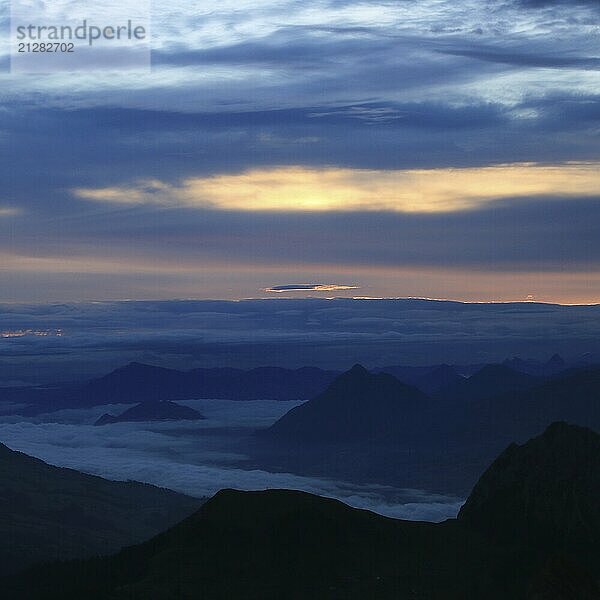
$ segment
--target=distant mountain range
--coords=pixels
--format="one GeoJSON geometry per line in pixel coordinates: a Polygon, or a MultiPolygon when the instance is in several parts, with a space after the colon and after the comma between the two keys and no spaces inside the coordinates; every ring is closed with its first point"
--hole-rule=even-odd
{"type": "Polygon", "coordinates": [[[20,412],[31,415],[43,412],[50,412],[69,407],[86,407],[109,404],[173,401],[201,398],[240,400],[270,399],[275,400],[296,400],[310,398],[324,389],[340,373],[309,367],[293,370],[274,367],[263,367],[246,371],[230,368],[198,369],[182,371],[137,363],[131,363],[106,375],[81,384],[57,388],[0,388],[0,401],[21,405],[20,412]]]}
{"type": "MultiPolygon", "coordinates": [[[[431,394],[449,386],[473,375],[488,365],[487,363],[479,363],[475,364],[455,365],[446,364],[427,366],[391,366],[375,369],[373,371],[390,373],[403,382],[413,385],[426,393],[431,394]]],[[[567,363],[560,355],[555,354],[546,361],[531,359],[523,359],[515,357],[506,360],[501,364],[514,371],[538,377],[551,377],[569,368],[581,368],[594,364],[591,357],[582,357],[571,364],[567,363]]]]}
{"type": "Polygon", "coordinates": [[[413,385],[425,393],[430,395],[446,389],[451,388],[465,381],[466,377],[460,374],[455,367],[446,364],[438,366],[417,378],[413,381],[413,385]]]}
{"type": "MultiPolygon", "coordinates": [[[[53,387],[0,388],[0,403],[23,414],[32,415],[68,408],[124,403],[140,403],[148,401],[172,401],[202,398],[241,400],[306,400],[322,392],[340,373],[312,367],[289,369],[274,367],[261,367],[249,370],[230,368],[203,368],[183,371],[133,362],[102,376],[82,383],[53,387]]],[[[487,365],[443,365],[428,366],[392,366],[370,370],[377,373],[387,373],[429,395],[451,395],[453,389],[457,395],[462,392],[462,384],[487,365]]],[[[506,360],[503,364],[513,375],[516,389],[521,389],[527,380],[523,376],[519,384],[518,375],[523,374],[532,377],[549,378],[567,369],[567,364],[559,355],[555,355],[545,362],[515,358],[506,360]]],[[[473,387],[472,381],[467,387],[473,387]]]]}
{"type": "MultiPolygon", "coordinates": [[[[524,359],[517,356],[505,359],[501,364],[515,371],[538,377],[551,377],[569,368],[580,368],[592,365],[598,362],[592,355],[585,355],[569,363],[558,354],[554,354],[546,361],[528,358],[524,359]]],[[[388,372],[409,383],[417,384],[419,380],[423,380],[432,372],[440,367],[449,367],[456,373],[468,378],[489,363],[474,363],[472,364],[444,365],[437,365],[426,367],[394,366],[386,367],[379,370],[388,372]]]]}
{"type": "Polygon", "coordinates": [[[461,401],[480,400],[486,398],[498,396],[507,393],[527,389],[541,383],[543,379],[512,369],[503,365],[487,365],[469,377],[456,380],[447,385],[436,390],[435,395],[440,398],[453,401],[461,401]]]}
{"type": "MultiPolygon", "coordinates": [[[[129,420],[201,419],[201,414],[174,402],[190,398],[265,399],[312,399],[292,410],[265,432],[249,441],[241,440],[241,453],[250,457],[243,465],[363,482],[376,482],[463,495],[469,490],[486,464],[512,440],[523,441],[555,420],[565,420],[585,426],[600,426],[598,398],[600,394],[600,367],[567,369],[551,376],[533,375],[512,369],[506,364],[483,366],[467,376],[452,365],[398,368],[407,379],[411,368],[415,384],[409,384],[380,369],[369,371],[359,365],[344,374],[312,368],[292,370],[267,367],[245,371],[234,369],[197,369],[187,372],[133,363],[78,386],[56,389],[0,390],[0,399],[21,405],[11,410],[31,415],[69,407],[86,407],[110,403],[136,403],[119,416],[105,415],[98,420],[97,425],[129,420]]],[[[541,366],[548,371],[565,365],[556,355],[541,366]]]]}
{"type": "Polygon", "coordinates": [[[431,397],[389,375],[371,373],[358,365],[337,378],[326,391],[289,412],[272,426],[258,434],[249,449],[257,464],[306,475],[315,475],[381,483],[462,494],[468,491],[485,465],[512,440],[524,441],[556,420],[566,420],[583,426],[600,427],[600,367],[574,370],[546,380],[515,372],[503,365],[487,366],[471,377],[450,386],[431,397]]]}
{"type": "Polygon", "coordinates": [[[119,415],[115,416],[107,413],[101,416],[95,423],[96,426],[125,422],[156,421],[200,420],[205,418],[201,413],[192,408],[169,401],[146,401],[129,408],[119,415]]]}
{"type": "Polygon", "coordinates": [[[140,542],[183,519],[199,507],[202,501],[149,485],[131,482],[114,482],[68,469],[55,467],[0,444],[0,575],[14,572],[35,562],[86,557],[118,551],[123,546],[140,542]]]}
{"type": "MultiPolygon", "coordinates": [[[[559,354],[555,354],[546,362],[537,361],[530,359],[522,359],[518,357],[514,357],[510,359],[505,360],[503,364],[514,370],[540,377],[547,377],[555,375],[568,368],[566,361],[559,354]]],[[[574,365],[580,367],[586,365],[580,364],[574,365]]]]}
{"type": "MultiPolygon", "coordinates": [[[[10,410],[29,415],[75,407],[86,407],[108,404],[171,401],[204,398],[239,400],[306,400],[322,392],[341,373],[312,367],[289,369],[274,367],[262,367],[249,370],[230,368],[203,368],[183,371],[133,362],[102,376],[82,383],[49,387],[0,388],[0,402],[10,410]]],[[[387,373],[429,395],[443,394],[445,390],[459,389],[466,379],[487,365],[472,365],[394,366],[372,369],[373,372],[387,373]]],[[[514,372],[548,378],[567,368],[563,359],[556,355],[545,363],[515,358],[505,361],[504,366],[514,372]]]]}
{"type": "Polygon", "coordinates": [[[600,596],[600,505],[598,498],[600,479],[600,436],[586,429],[556,422],[540,436],[521,446],[511,445],[483,474],[457,519],[438,524],[397,521],[305,493],[281,490],[258,492],[221,491],[192,516],[148,542],[124,550],[111,557],[37,567],[21,576],[3,581],[3,591],[16,600],[83,598],[92,600],[145,598],[176,599],[206,598],[211,599],[237,598],[271,600],[285,598],[362,600],[366,598],[448,600],[597,600],[600,596]]]}

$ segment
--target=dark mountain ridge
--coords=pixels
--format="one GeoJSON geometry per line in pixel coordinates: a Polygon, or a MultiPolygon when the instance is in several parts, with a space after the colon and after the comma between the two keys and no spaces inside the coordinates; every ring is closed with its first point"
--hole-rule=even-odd
{"type": "Polygon", "coordinates": [[[257,492],[221,491],[188,519],[146,543],[126,549],[112,557],[38,567],[23,576],[3,582],[12,598],[42,599],[67,598],[112,599],[219,599],[232,598],[273,600],[281,598],[376,599],[471,600],[596,600],[599,596],[600,538],[591,534],[584,546],[560,544],[566,534],[581,535],[580,525],[600,522],[600,505],[595,494],[600,463],[599,435],[588,430],[559,423],[523,446],[511,446],[486,472],[457,519],[438,524],[398,521],[346,506],[340,502],[300,492],[277,490],[257,492]],[[577,505],[588,507],[584,522],[571,517],[571,505],[564,502],[563,485],[574,491],[577,505]],[[508,522],[514,516],[525,528],[513,526],[498,536],[498,527],[490,527],[498,518],[508,522]],[[528,533],[529,525],[546,533],[542,539],[528,533]],[[571,472],[568,467],[577,459],[588,465],[571,472]],[[524,502],[535,510],[517,514],[524,502]],[[539,506],[542,520],[530,519],[539,506]]]}
{"type": "Polygon", "coordinates": [[[114,482],[68,469],[51,466],[40,460],[12,450],[0,443],[0,574],[6,574],[40,561],[85,557],[117,551],[123,546],[143,541],[184,518],[200,506],[202,501],[149,485],[132,482],[114,482]]]}
{"type": "Polygon", "coordinates": [[[600,540],[600,435],[589,429],[557,422],[550,425],[543,434],[520,446],[513,443],[502,453],[482,475],[459,514],[459,519],[496,540],[503,541],[519,538],[526,540],[531,545],[549,545],[564,552],[584,549],[598,544],[600,540]]]}

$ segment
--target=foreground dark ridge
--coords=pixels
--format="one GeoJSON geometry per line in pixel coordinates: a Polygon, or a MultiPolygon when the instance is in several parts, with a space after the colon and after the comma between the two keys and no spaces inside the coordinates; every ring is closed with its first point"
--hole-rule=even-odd
{"type": "Polygon", "coordinates": [[[0,444],[0,574],[12,573],[36,562],[91,556],[118,551],[121,547],[143,541],[181,520],[198,508],[203,501],[145,484],[130,482],[114,482],[68,469],[51,466],[42,461],[14,451],[0,444]]]}
{"type": "Polygon", "coordinates": [[[125,550],[112,557],[44,566],[3,584],[11,598],[43,599],[66,598],[115,599],[316,599],[529,600],[599,600],[598,574],[600,570],[600,505],[598,501],[600,470],[600,436],[588,429],[556,423],[542,435],[521,446],[511,445],[490,467],[472,493],[458,519],[439,524],[404,522],[351,508],[339,502],[300,492],[273,490],[261,492],[221,491],[188,519],[146,543],[125,550]]]}

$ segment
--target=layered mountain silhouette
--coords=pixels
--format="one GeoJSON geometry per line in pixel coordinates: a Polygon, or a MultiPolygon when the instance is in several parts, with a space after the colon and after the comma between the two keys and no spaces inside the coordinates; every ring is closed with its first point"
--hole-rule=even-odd
{"type": "MultiPolygon", "coordinates": [[[[276,367],[261,367],[249,370],[230,368],[203,368],[184,371],[132,362],[105,375],[80,384],[49,387],[0,388],[0,401],[20,406],[19,413],[31,415],[68,408],[125,403],[135,404],[147,401],[172,401],[202,398],[241,400],[269,399],[276,400],[303,400],[311,398],[323,391],[341,373],[310,367],[288,369],[276,367]]],[[[517,390],[542,383],[531,374],[547,377],[565,369],[564,361],[557,355],[545,363],[515,359],[507,360],[503,365],[467,366],[436,365],[427,367],[387,367],[373,371],[389,374],[429,395],[457,398],[462,395],[462,399],[517,390]],[[467,378],[464,373],[472,375],[467,378]]]]}
{"type": "Polygon", "coordinates": [[[478,400],[486,398],[498,396],[505,393],[527,389],[533,387],[541,382],[539,378],[512,369],[504,365],[491,364],[485,366],[470,377],[456,380],[448,385],[437,389],[437,396],[447,400],[458,401],[478,400]]]}
{"type": "Polygon", "coordinates": [[[144,484],[129,482],[114,482],[68,469],[51,466],[42,461],[12,450],[0,443],[0,574],[10,573],[36,562],[85,557],[117,551],[123,546],[143,541],[184,518],[198,508],[202,501],[144,484]]]}
{"type": "Polygon", "coordinates": [[[455,395],[428,397],[415,388],[404,384],[387,374],[373,374],[358,366],[336,379],[326,391],[292,410],[259,436],[255,445],[249,449],[256,463],[301,474],[333,477],[362,482],[377,482],[463,495],[468,492],[485,466],[511,441],[523,442],[554,421],[563,420],[594,428],[600,427],[600,367],[566,372],[550,380],[542,381],[497,365],[486,367],[454,388],[463,390],[455,395]]]}
{"type": "Polygon", "coordinates": [[[101,416],[95,423],[96,426],[125,422],[156,421],[200,420],[205,418],[201,413],[190,407],[185,406],[169,401],[146,401],[132,407],[117,416],[107,413],[101,416]]]}
{"type": "Polygon", "coordinates": [[[15,599],[87,598],[92,599],[159,598],[163,599],[220,598],[274,599],[285,598],[468,600],[597,600],[599,593],[600,554],[598,484],[600,468],[600,437],[590,430],[559,423],[523,446],[512,445],[490,467],[475,488],[457,519],[438,524],[405,522],[351,508],[339,502],[300,492],[273,490],[261,492],[221,491],[189,518],[146,543],[126,549],[112,557],[38,567],[22,576],[4,581],[3,589],[15,599]]]}
{"type": "MultiPolygon", "coordinates": [[[[462,377],[469,377],[484,367],[486,363],[473,363],[475,364],[459,365],[438,364],[425,366],[393,365],[373,369],[373,372],[382,373],[388,373],[403,382],[421,389],[421,383],[426,382],[428,377],[436,371],[445,371],[449,373],[450,369],[462,377]]],[[[422,389],[423,392],[429,393],[427,389],[422,389]]]]}
{"type": "Polygon", "coordinates": [[[567,363],[559,354],[555,354],[545,362],[528,359],[522,359],[518,357],[514,357],[510,359],[506,359],[502,364],[514,370],[540,377],[548,377],[556,375],[567,368],[567,363]]]}
{"type": "Polygon", "coordinates": [[[464,376],[460,375],[456,368],[449,365],[440,365],[429,372],[416,379],[413,385],[425,393],[432,395],[441,390],[450,388],[459,385],[465,380],[464,376]]]}
{"type": "MultiPolygon", "coordinates": [[[[600,425],[600,404],[597,400],[600,395],[600,367],[591,367],[583,369],[567,371],[556,377],[528,389],[518,390],[465,403],[458,413],[474,440],[488,439],[500,441],[503,445],[512,440],[523,441],[552,422],[562,420],[597,429],[600,425]],[[476,427],[479,433],[474,432],[476,427]]],[[[459,427],[455,431],[465,430],[465,426],[459,427]]],[[[451,411],[442,415],[445,419],[451,411]]]]}
{"type": "Polygon", "coordinates": [[[0,390],[0,400],[28,406],[20,412],[30,415],[53,411],[69,407],[86,407],[108,404],[172,401],[202,398],[241,400],[270,399],[275,400],[292,400],[307,399],[322,391],[340,373],[307,367],[294,370],[274,367],[262,367],[246,371],[231,368],[198,369],[182,371],[133,362],[110,373],[82,384],[56,388],[25,388],[0,390]]]}

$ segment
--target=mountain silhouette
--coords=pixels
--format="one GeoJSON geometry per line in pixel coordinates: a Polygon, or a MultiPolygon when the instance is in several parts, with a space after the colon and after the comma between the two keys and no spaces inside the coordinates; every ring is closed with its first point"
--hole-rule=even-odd
{"type": "Polygon", "coordinates": [[[144,484],[129,482],[114,482],[68,469],[55,467],[0,444],[0,575],[12,572],[38,561],[77,558],[118,551],[122,546],[143,541],[192,513],[202,501],[144,484]]]}
{"type": "Polygon", "coordinates": [[[557,549],[582,548],[592,546],[600,540],[600,435],[588,429],[558,422],[548,427],[542,435],[522,445],[512,444],[498,457],[482,476],[459,514],[459,520],[467,523],[494,539],[503,540],[525,539],[529,544],[550,545],[557,549]]]}
{"type": "Polygon", "coordinates": [[[204,397],[238,400],[270,399],[275,400],[305,400],[311,398],[325,389],[339,373],[335,371],[328,371],[313,367],[302,367],[298,369],[289,369],[277,367],[258,367],[254,369],[239,372],[235,375],[226,377],[220,376],[215,377],[213,369],[198,369],[191,372],[197,376],[200,374],[211,383],[205,386],[204,397]]]}
{"type": "Polygon", "coordinates": [[[565,372],[549,380],[540,380],[499,365],[486,367],[472,377],[469,392],[459,393],[451,400],[439,394],[432,398],[386,374],[373,374],[360,367],[340,376],[325,392],[290,411],[271,427],[260,434],[247,448],[254,465],[285,470],[303,475],[328,477],[364,483],[373,482],[465,496],[472,487],[483,469],[512,441],[522,443],[553,422],[562,420],[596,429],[600,427],[600,368],[593,367],[565,372]],[[530,385],[533,379],[535,386],[499,393],[502,386],[530,385]]]}
{"type": "Polygon", "coordinates": [[[416,387],[419,381],[420,381],[441,365],[425,366],[391,365],[390,365],[380,368],[372,369],[372,372],[381,373],[386,373],[395,377],[402,382],[416,387]]]}
{"type": "Polygon", "coordinates": [[[504,365],[496,364],[491,364],[485,366],[470,377],[458,380],[446,387],[438,388],[437,395],[442,398],[453,401],[477,400],[489,397],[496,396],[509,392],[530,388],[540,383],[539,379],[530,375],[516,371],[504,365]]]}
{"type": "Polygon", "coordinates": [[[311,367],[288,369],[273,367],[262,367],[246,371],[232,368],[197,369],[182,371],[133,362],[100,377],[81,384],[48,389],[44,388],[28,388],[9,390],[0,390],[0,397],[10,402],[29,406],[21,412],[31,415],[73,407],[87,407],[108,404],[172,401],[205,398],[239,400],[271,399],[276,400],[294,400],[307,399],[317,394],[327,387],[339,373],[311,367]]]}
{"type": "MultiPolygon", "coordinates": [[[[556,377],[528,389],[514,391],[465,403],[460,410],[453,412],[460,418],[460,426],[455,431],[457,435],[468,435],[474,440],[487,440],[496,445],[500,443],[504,446],[512,440],[524,441],[554,421],[564,421],[596,429],[600,427],[600,405],[597,400],[600,395],[600,366],[591,368],[567,371],[556,377]]],[[[453,411],[449,410],[444,418],[453,411]]]]}
{"type": "Polygon", "coordinates": [[[17,599],[87,598],[91,599],[170,598],[247,598],[271,600],[282,598],[383,599],[472,600],[597,600],[600,565],[600,537],[588,534],[582,546],[561,543],[571,535],[580,536],[579,516],[573,517],[561,487],[566,478],[575,484],[577,505],[589,508],[584,523],[600,518],[597,497],[598,435],[588,430],[559,423],[524,446],[511,446],[487,471],[457,519],[438,524],[409,522],[387,518],[307,493],[284,490],[249,492],[222,490],[190,517],[146,543],[125,549],[112,557],[38,567],[20,577],[3,582],[5,591],[17,599]],[[588,466],[569,476],[557,454],[572,454],[588,466]],[[523,526],[499,533],[498,529],[513,517],[523,526]],[[541,520],[531,520],[530,506],[541,508],[541,520]],[[545,534],[542,541],[529,534],[541,528],[545,534]],[[514,513],[524,505],[525,515],[514,513]],[[498,518],[498,527],[489,527],[498,518]]]}
{"type": "Polygon", "coordinates": [[[514,357],[510,359],[506,359],[502,364],[514,370],[540,377],[548,377],[556,375],[567,368],[567,362],[558,354],[554,354],[545,362],[529,359],[522,359],[518,357],[514,357]]]}
{"type": "Polygon", "coordinates": [[[152,421],[200,420],[205,418],[203,415],[194,409],[169,401],[145,401],[126,410],[118,416],[114,416],[110,414],[103,414],[95,423],[96,426],[125,422],[152,421]]]}
{"type": "Polygon", "coordinates": [[[81,391],[85,405],[101,400],[105,403],[121,403],[135,401],[141,397],[146,401],[172,399],[164,397],[166,395],[176,399],[188,395],[191,387],[189,379],[184,372],[140,363],[132,362],[106,375],[91,381],[84,385],[81,391]]]}
{"type": "Polygon", "coordinates": [[[342,441],[356,443],[375,439],[394,434],[399,427],[417,411],[421,410],[428,399],[426,395],[414,387],[402,383],[392,376],[384,373],[371,373],[358,364],[349,371],[337,377],[325,391],[309,401],[291,410],[266,431],[264,435],[271,438],[281,438],[287,441],[319,441],[329,443],[342,441]]]}
{"type": "Polygon", "coordinates": [[[415,387],[427,394],[431,395],[443,389],[447,389],[452,386],[456,386],[462,383],[466,378],[461,376],[455,368],[449,365],[444,364],[438,366],[430,372],[419,377],[414,383],[415,387]]]}

